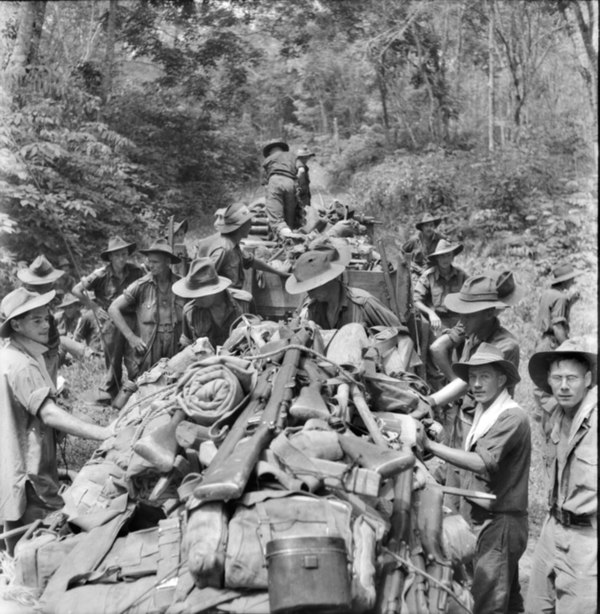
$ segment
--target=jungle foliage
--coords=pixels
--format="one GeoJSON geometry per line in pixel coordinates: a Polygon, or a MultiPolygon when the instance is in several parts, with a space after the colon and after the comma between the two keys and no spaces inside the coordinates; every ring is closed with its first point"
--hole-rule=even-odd
{"type": "Polygon", "coordinates": [[[569,208],[564,185],[593,166],[597,155],[597,5],[583,0],[487,0],[405,0],[313,0],[302,4],[277,0],[93,0],[3,3],[0,18],[2,60],[0,146],[2,284],[9,282],[8,271],[19,260],[29,261],[42,250],[52,259],[68,252],[80,268],[89,268],[109,236],[117,233],[142,242],[163,233],[168,216],[189,217],[195,227],[211,225],[213,211],[235,198],[259,196],[260,145],[273,136],[312,146],[331,177],[331,187],[386,220],[402,219],[407,227],[426,208],[451,214],[451,230],[466,240],[527,233],[539,242],[557,234],[569,208]]]}

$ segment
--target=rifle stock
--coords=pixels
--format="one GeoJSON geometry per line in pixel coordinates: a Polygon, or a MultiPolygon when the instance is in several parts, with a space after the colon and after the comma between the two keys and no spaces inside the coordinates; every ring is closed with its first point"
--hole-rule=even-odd
{"type": "MultiPolygon", "coordinates": [[[[272,383],[270,397],[263,411],[259,425],[249,437],[242,440],[246,427],[245,421],[237,428],[240,417],[223,443],[200,482],[194,489],[195,504],[218,500],[227,501],[241,496],[262,451],[274,436],[276,431],[280,429],[293,395],[296,373],[302,350],[293,348],[285,351],[284,359],[272,383]]],[[[298,332],[291,340],[291,344],[306,346],[311,332],[305,329],[298,332]]]]}
{"type": "MultiPolygon", "coordinates": [[[[410,521],[413,471],[403,471],[394,479],[394,500],[391,521],[391,534],[388,544],[389,549],[395,554],[405,559],[408,552],[408,543],[410,535],[410,521]]],[[[402,607],[402,594],[404,590],[404,585],[406,570],[400,567],[393,557],[384,564],[383,584],[381,592],[381,599],[378,609],[378,614],[400,614],[402,607]]]]}

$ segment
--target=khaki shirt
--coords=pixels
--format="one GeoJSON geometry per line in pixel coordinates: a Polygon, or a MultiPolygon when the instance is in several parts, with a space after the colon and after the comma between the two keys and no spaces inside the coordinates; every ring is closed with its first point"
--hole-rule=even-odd
{"type": "Polygon", "coordinates": [[[106,265],[95,270],[89,275],[83,278],[81,282],[84,289],[93,291],[95,295],[95,300],[104,310],[108,310],[108,308],[114,299],[118,297],[130,284],[144,275],[143,269],[135,264],[127,262],[124,268],[124,274],[122,279],[118,279],[115,275],[111,264],[106,265]]]}
{"type": "Polygon", "coordinates": [[[568,294],[555,288],[550,288],[542,293],[536,322],[536,326],[541,334],[553,334],[553,325],[559,324],[563,324],[568,332],[571,303],[568,294]]]}
{"type": "Polygon", "coordinates": [[[433,308],[437,315],[446,317],[451,314],[444,304],[444,299],[449,293],[458,293],[467,277],[465,271],[458,267],[452,265],[449,276],[443,275],[437,266],[430,267],[422,274],[415,286],[414,293],[414,300],[420,301],[429,307],[433,308]]]}
{"type": "MultiPolygon", "coordinates": [[[[163,356],[170,357],[176,353],[181,332],[182,312],[186,300],[169,291],[168,298],[170,305],[170,316],[168,322],[161,322],[159,317],[158,288],[153,275],[149,273],[134,282],[126,288],[122,295],[128,306],[135,309],[137,333],[147,346],[149,350],[143,360],[138,360],[141,366],[148,368],[163,356]],[[166,335],[170,335],[171,340],[170,347],[165,351],[164,344],[166,335]],[[163,337],[160,341],[158,333],[163,337]]],[[[170,286],[180,278],[171,272],[170,286]]]]}
{"type": "Polygon", "coordinates": [[[29,481],[40,498],[56,506],[59,488],[56,461],[56,431],[45,425],[37,415],[47,398],[55,398],[55,387],[45,365],[44,357],[47,347],[13,332],[9,341],[0,351],[0,521],[17,521],[25,512],[27,503],[25,485],[29,481]]]}
{"type": "Polygon", "coordinates": [[[598,404],[598,390],[596,385],[587,393],[573,419],[563,455],[559,451],[562,422],[566,417],[559,405],[551,419],[551,431],[550,435],[552,459],[550,468],[551,474],[549,503],[577,515],[592,515],[597,513],[598,447],[598,426],[597,422],[598,404]]]}
{"type": "Polygon", "coordinates": [[[194,300],[192,300],[186,304],[183,310],[183,319],[182,332],[180,343],[183,346],[187,346],[199,338],[203,337],[207,337],[215,349],[219,345],[223,345],[229,336],[229,330],[232,324],[243,312],[239,305],[231,296],[226,289],[223,294],[224,308],[224,319],[220,322],[216,321],[211,308],[203,308],[196,306],[194,300]]]}
{"type": "Polygon", "coordinates": [[[232,287],[241,289],[244,285],[245,277],[244,270],[251,267],[254,259],[253,255],[241,249],[240,245],[235,243],[227,236],[220,235],[209,248],[208,255],[215,264],[215,268],[218,274],[232,281],[232,287]]]}
{"type": "Polygon", "coordinates": [[[334,322],[329,322],[327,314],[328,304],[315,301],[308,297],[300,307],[298,311],[301,318],[311,320],[324,329],[337,329],[348,323],[359,323],[368,327],[377,326],[394,327],[402,326],[397,316],[370,293],[362,289],[349,287],[342,284],[341,289],[342,294],[337,314],[334,322]]]}

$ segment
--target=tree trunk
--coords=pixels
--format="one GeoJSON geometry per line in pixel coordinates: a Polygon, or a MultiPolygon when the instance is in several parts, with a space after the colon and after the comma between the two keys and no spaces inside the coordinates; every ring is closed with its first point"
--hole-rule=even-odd
{"type": "Polygon", "coordinates": [[[493,0],[489,0],[489,10],[490,14],[488,28],[488,116],[488,151],[494,152],[494,60],[494,32],[495,28],[494,5],[493,0]]]}
{"type": "Polygon", "coordinates": [[[26,67],[31,64],[37,62],[42,30],[46,7],[46,0],[37,0],[30,2],[22,2],[19,14],[19,24],[16,41],[7,67],[7,72],[16,75],[24,76],[26,67]]]}
{"type": "Polygon", "coordinates": [[[104,66],[104,75],[102,93],[103,102],[107,102],[112,90],[113,75],[114,57],[114,51],[116,35],[116,13],[118,8],[118,4],[117,0],[110,0],[108,16],[106,50],[104,66]]]}

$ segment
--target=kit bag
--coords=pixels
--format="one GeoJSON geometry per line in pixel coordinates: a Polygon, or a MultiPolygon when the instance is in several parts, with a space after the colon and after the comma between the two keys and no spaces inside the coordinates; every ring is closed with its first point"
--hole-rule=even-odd
{"type": "Polygon", "coordinates": [[[241,499],[229,523],[229,527],[225,561],[225,587],[230,588],[263,589],[268,588],[268,581],[265,555],[267,543],[273,539],[288,537],[326,536],[344,538],[349,560],[352,556],[352,543],[351,510],[349,504],[336,499],[311,496],[288,491],[263,490],[258,492],[250,493],[241,499]]]}
{"type": "Polygon", "coordinates": [[[23,538],[18,542],[15,548],[15,584],[43,590],[51,577],[76,545],[85,537],[85,533],[62,535],[55,531],[44,529],[40,529],[32,534],[31,537],[23,538]]]}
{"type": "Polygon", "coordinates": [[[179,516],[160,521],[159,526],[123,534],[130,517],[126,513],[91,531],[73,549],[68,557],[50,580],[42,597],[43,611],[52,614],[88,614],[125,612],[139,614],[152,614],[162,612],[173,602],[180,569],[181,525],[179,516]]]}

